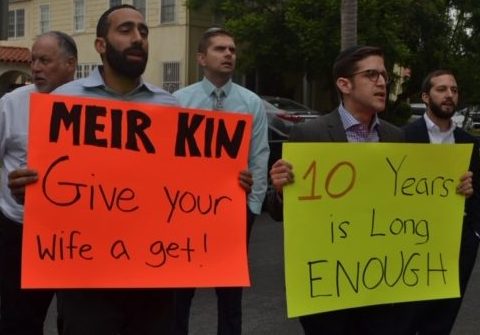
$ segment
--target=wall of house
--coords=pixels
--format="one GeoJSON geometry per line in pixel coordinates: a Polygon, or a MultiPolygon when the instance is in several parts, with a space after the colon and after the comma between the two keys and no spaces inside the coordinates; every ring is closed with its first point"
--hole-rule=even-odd
{"type": "MultiPolygon", "coordinates": [[[[175,20],[170,23],[161,23],[161,0],[148,0],[145,17],[150,30],[149,42],[150,46],[148,63],[144,78],[148,81],[160,87],[164,86],[170,89],[182,87],[199,78],[195,58],[195,54],[190,46],[194,43],[196,51],[196,41],[191,41],[191,32],[189,28],[189,10],[185,7],[185,0],[177,0],[175,7],[175,20]],[[178,71],[178,78],[174,77],[178,71]],[[164,71],[168,70],[168,76],[164,71]],[[168,78],[169,82],[165,82],[168,78]]],[[[99,17],[109,6],[109,0],[85,0],[85,23],[83,31],[74,31],[74,9],[72,0],[10,0],[9,11],[21,8],[25,9],[25,36],[21,38],[11,38],[6,41],[0,41],[0,45],[19,46],[30,48],[35,38],[40,32],[40,6],[47,3],[50,8],[50,29],[62,31],[71,35],[76,42],[79,52],[79,64],[84,68],[90,69],[96,64],[101,64],[100,58],[94,48],[96,25],[99,17]]],[[[194,15],[196,24],[200,22],[208,22],[208,12],[202,12],[200,16],[194,15]]],[[[192,29],[202,31],[208,24],[204,24],[200,27],[192,29]]],[[[132,0],[124,0],[123,3],[132,3],[132,0]]]]}

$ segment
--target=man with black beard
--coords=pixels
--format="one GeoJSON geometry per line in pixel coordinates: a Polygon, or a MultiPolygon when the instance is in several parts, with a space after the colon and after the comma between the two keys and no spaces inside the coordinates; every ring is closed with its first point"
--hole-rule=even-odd
{"type": "Polygon", "coordinates": [[[411,334],[424,335],[428,334],[445,335],[450,334],[460,307],[467,284],[475,262],[479,242],[480,222],[480,175],[479,148],[477,139],[456,126],[451,119],[455,112],[458,101],[458,87],[453,73],[448,70],[436,70],[427,75],[422,85],[422,93],[421,98],[428,108],[423,116],[404,128],[406,141],[414,143],[452,144],[457,143],[474,143],[469,170],[473,172],[473,194],[466,200],[459,263],[459,269],[461,298],[447,299],[401,304],[397,305],[401,309],[406,309],[401,314],[411,317],[411,334]]]}
{"type": "MultiPolygon", "coordinates": [[[[135,7],[128,5],[111,7],[100,18],[97,25],[97,36],[94,45],[102,60],[102,65],[93,71],[89,77],[74,81],[57,89],[52,93],[74,96],[83,96],[168,105],[177,105],[176,99],[167,92],[143,81],[141,77],[146,67],[148,56],[148,28],[142,15],[135,7]]],[[[149,290],[112,290],[63,290],[58,292],[59,306],[58,310],[63,320],[63,335],[80,335],[91,334],[95,335],[112,334],[150,335],[172,334],[174,317],[174,296],[172,290],[153,289],[149,290]]],[[[30,169],[23,169],[21,173],[13,174],[9,180],[9,185],[13,194],[20,197],[24,194],[25,185],[38,181],[37,171],[30,169]]]]}
{"type": "Polygon", "coordinates": [[[146,67],[147,62],[148,58],[148,53],[143,49],[142,45],[136,42],[132,42],[132,46],[122,51],[115,48],[106,37],[105,40],[105,51],[106,61],[109,66],[118,73],[130,78],[139,78],[143,73],[146,67]],[[140,60],[136,61],[129,61],[128,56],[136,57],[140,60]]]}

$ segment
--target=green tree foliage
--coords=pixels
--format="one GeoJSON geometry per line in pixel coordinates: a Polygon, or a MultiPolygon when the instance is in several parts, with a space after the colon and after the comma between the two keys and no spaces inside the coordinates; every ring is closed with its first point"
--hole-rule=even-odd
{"type": "Polygon", "coordinates": [[[282,1],[270,0],[247,1],[243,0],[189,0],[188,5],[193,9],[203,6],[208,6],[215,12],[225,17],[225,27],[233,32],[242,51],[239,60],[239,68],[246,73],[255,73],[256,77],[260,79],[258,86],[258,93],[291,96],[291,88],[287,87],[306,76],[309,81],[322,78],[320,90],[333,92],[330,96],[335,96],[330,80],[331,67],[340,47],[340,4],[338,0],[286,0],[282,1]]]}
{"type": "Polygon", "coordinates": [[[454,48],[454,53],[452,57],[453,68],[457,71],[461,85],[460,89],[464,104],[480,104],[480,91],[478,88],[480,81],[480,3],[476,0],[460,0],[456,1],[452,1],[458,13],[457,18],[457,23],[451,40],[454,48]]]}
{"type": "MultiPolygon", "coordinates": [[[[394,63],[412,68],[412,77],[405,86],[406,92],[405,97],[416,98],[418,94],[422,78],[430,71],[437,68],[451,68],[456,72],[463,98],[463,104],[480,103],[480,91],[477,87],[480,82],[480,0],[358,0],[358,44],[380,45],[385,50],[388,68],[392,69],[394,63]]],[[[301,74],[306,73],[309,79],[316,79],[329,84],[332,91],[331,68],[334,60],[340,49],[340,0],[188,0],[188,5],[193,9],[203,6],[209,6],[217,13],[225,18],[225,26],[235,34],[238,43],[242,45],[241,67],[244,71],[259,70],[262,80],[266,77],[280,78],[282,74],[295,72],[301,74]]]]}
{"type": "Polygon", "coordinates": [[[268,0],[251,1],[233,0],[189,0],[188,3],[191,8],[197,8],[201,6],[209,6],[216,12],[224,16],[226,28],[233,32],[237,41],[249,51],[242,53],[242,66],[247,67],[257,66],[263,68],[300,71],[306,70],[311,74],[321,72],[321,67],[326,68],[325,62],[331,62],[332,57],[339,49],[339,5],[337,0],[293,0],[282,1],[268,0]]]}

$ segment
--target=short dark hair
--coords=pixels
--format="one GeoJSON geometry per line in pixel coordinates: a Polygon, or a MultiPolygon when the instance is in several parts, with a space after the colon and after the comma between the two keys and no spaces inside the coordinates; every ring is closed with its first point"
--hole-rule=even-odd
{"type": "Polygon", "coordinates": [[[70,56],[76,58],[74,59],[78,59],[78,52],[76,44],[73,38],[67,34],[63,32],[59,31],[49,31],[39,36],[37,39],[44,36],[50,36],[55,38],[58,42],[60,49],[64,52],[66,56],[70,56]]]}
{"type": "Polygon", "coordinates": [[[353,74],[358,70],[357,65],[358,62],[370,56],[379,56],[384,58],[384,53],[382,49],[378,47],[370,46],[354,46],[341,51],[335,60],[333,67],[333,78],[336,83],[337,78],[344,77],[349,77],[353,74]]]}
{"type": "Polygon", "coordinates": [[[454,72],[449,69],[439,69],[431,72],[425,77],[422,83],[421,90],[422,95],[424,93],[429,94],[430,91],[433,85],[432,84],[432,79],[439,76],[444,75],[450,75],[454,77],[455,77],[454,72]]]}
{"type": "Polygon", "coordinates": [[[233,35],[225,29],[221,27],[211,27],[205,31],[199,41],[197,51],[200,53],[205,53],[207,50],[210,43],[210,39],[216,36],[227,36],[233,39],[234,39],[233,35]]]}
{"type": "Polygon", "coordinates": [[[138,9],[134,6],[127,4],[121,4],[123,5],[119,5],[111,7],[104,12],[99,19],[97,24],[96,31],[96,36],[99,37],[103,37],[103,38],[107,36],[109,27],[108,16],[113,12],[120,9],[127,8],[132,9],[138,11],[138,9]]]}

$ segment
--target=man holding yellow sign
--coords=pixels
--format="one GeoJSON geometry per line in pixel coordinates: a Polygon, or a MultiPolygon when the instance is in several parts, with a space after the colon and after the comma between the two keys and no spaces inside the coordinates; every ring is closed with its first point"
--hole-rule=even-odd
{"type": "MultiPolygon", "coordinates": [[[[378,118],[377,114],[385,109],[387,94],[387,84],[389,80],[384,64],[384,57],[381,48],[362,46],[341,51],[335,62],[333,70],[334,79],[342,103],[336,111],[293,129],[290,138],[294,142],[403,142],[404,138],[401,130],[378,118]]],[[[353,301],[350,305],[356,309],[337,306],[333,306],[316,315],[320,310],[311,309],[297,312],[305,334],[404,334],[408,331],[403,326],[403,318],[392,305],[360,307],[375,304],[362,301],[353,301]]],[[[325,172],[325,187],[319,195],[315,184],[317,168],[315,161],[306,169],[296,166],[303,174],[303,179],[312,178],[311,192],[301,196],[301,200],[324,200],[340,198],[353,190],[356,181],[360,181],[362,176],[356,166],[354,157],[331,166],[331,170],[325,172]],[[334,179],[338,176],[342,176],[340,184],[334,179]]],[[[284,186],[294,183],[293,166],[285,160],[279,160],[273,166],[270,172],[272,183],[275,189],[275,194],[270,194],[268,204],[270,212],[274,218],[281,220],[283,203],[282,195],[284,186]]],[[[354,220],[332,217],[325,233],[317,236],[328,237],[332,245],[335,240],[347,240],[348,226],[355,226],[354,220]]],[[[403,228],[407,226],[407,221],[413,227],[415,234],[413,244],[426,243],[428,238],[428,222],[420,220],[413,222],[408,220],[398,221],[392,220],[390,227],[391,234],[401,233],[401,229],[395,230],[392,225],[401,223],[403,228]]],[[[336,293],[317,290],[314,284],[320,282],[324,279],[318,269],[323,265],[323,260],[317,262],[309,261],[310,296],[332,295],[336,293]]],[[[409,286],[408,275],[413,273],[409,267],[410,262],[418,256],[414,253],[405,252],[400,254],[392,264],[402,266],[404,285],[409,286]]],[[[371,223],[369,234],[372,239],[386,235],[385,230],[379,230],[379,219],[380,213],[373,208],[368,211],[367,218],[371,223]]],[[[391,174],[398,177],[402,164],[408,165],[409,160],[393,157],[384,164],[391,174]]],[[[337,272],[343,271],[353,290],[360,290],[359,275],[356,282],[347,265],[337,263],[337,272]]],[[[466,195],[472,195],[471,174],[465,174],[462,179],[458,191],[466,195]]],[[[387,265],[387,256],[370,259],[364,266],[363,284],[365,284],[365,271],[372,262],[380,262],[384,272],[387,265]]],[[[348,215],[357,209],[340,203],[338,213],[348,215]]],[[[455,193],[455,185],[451,191],[453,179],[444,177],[442,184],[449,185],[445,193],[455,193]]],[[[346,249],[345,254],[352,255],[370,247],[360,243],[358,249],[346,249]]],[[[395,179],[395,192],[409,192],[404,183],[400,183],[395,179]]],[[[394,285],[383,271],[380,277],[386,282],[385,286],[394,285]]],[[[377,185],[381,177],[376,176],[367,181],[377,185]]],[[[288,265],[290,252],[286,241],[286,266],[288,265]]],[[[330,163],[331,159],[324,158],[322,166],[330,163]]],[[[379,297],[377,304],[390,302],[379,297]]],[[[356,151],[349,149],[351,156],[358,156],[356,151]]],[[[287,289],[289,285],[289,273],[286,269],[287,289]]],[[[340,296],[338,281],[337,277],[337,289],[336,296],[340,296]]],[[[285,230],[286,240],[292,236],[285,230]]],[[[440,184],[435,192],[443,189],[440,184]]],[[[362,157],[367,161],[373,157],[362,157]]],[[[341,255],[327,255],[335,258],[341,255]]],[[[378,145],[371,148],[382,148],[378,145]]],[[[360,265],[357,264],[358,275],[360,265]]],[[[297,222],[290,224],[295,226],[297,222]]],[[[317,245],[322,243],[318,240],[317,245]]]]}

